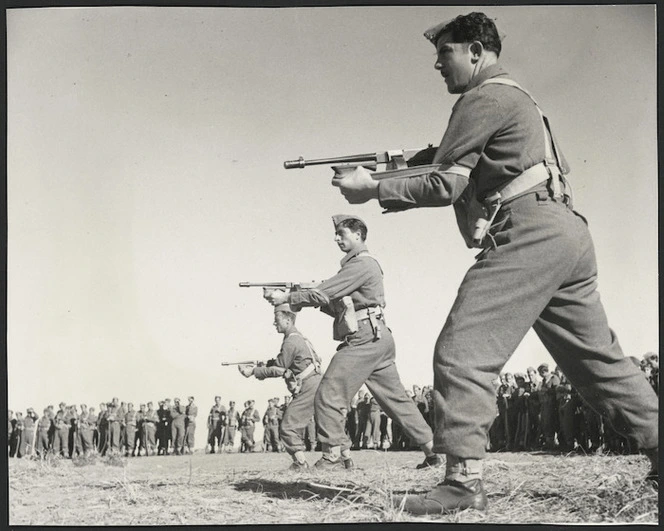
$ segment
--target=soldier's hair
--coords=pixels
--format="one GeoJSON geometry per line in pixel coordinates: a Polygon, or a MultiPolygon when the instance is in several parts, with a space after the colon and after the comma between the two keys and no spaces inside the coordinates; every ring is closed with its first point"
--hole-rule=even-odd
{"type": "Polygon", "coordinates": [[[440,31],[436,37],[437,38],[443,33],[451,33],[453,42],[464,43],[469,43],[475,41],[480,41],[486,50],[495,52],[498,57],[502,48],[499,34],[494,21],[487,17],[484,13],[478,12],[473,12],[467,15],[462,15],[458,16],[440,31]]]}
{"type": "Polygon", "coordinates": [[[275,313],[277,314],[282,314],[287,317],[291,319],[292,323],[295,323],[296,319],[296,315],[295,313],[283,310],[280,310],[275,313]]]}
{"type": "Polygon", "coordinates": [[[367,227],[361,220],[352,218],[350,219],[346,219],[340,222],[337,226],[337,230],[341,228],[347,228],[353,232],[359,232],[361,236],[362,241],[365,241],[367,236],[368,231],[367,227]]]}

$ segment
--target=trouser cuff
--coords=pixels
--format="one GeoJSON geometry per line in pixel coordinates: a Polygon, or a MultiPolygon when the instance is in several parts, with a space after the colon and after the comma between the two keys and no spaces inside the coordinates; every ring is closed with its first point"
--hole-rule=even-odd
{"type": "Polygon", "coordinates": [[[460,458],[455,456],[447,455],[446,464],[446,472],[445,479],[457,481],[464,483],[471,480],[482,479],[483,467],[483,461],[476,459],[468,459],[460,458]]]}

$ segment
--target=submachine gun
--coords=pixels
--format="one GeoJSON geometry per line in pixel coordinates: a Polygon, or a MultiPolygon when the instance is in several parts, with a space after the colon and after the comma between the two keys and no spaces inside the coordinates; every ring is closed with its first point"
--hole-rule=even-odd
{"type": "Polygon", "coordinates": [[[372,179],[379,180],[389,178],[404,178],[422,174],[422,168],[413,169],[420,166],[432,165],[434,170],[438,165],[432,164],[437,148],[430,144],[425,149],[408,149],[394,150],[326,158],[305,160],[302,156],[297,159],[284,162],[284,169],[303,168],[314,165],[331,165],[334,171],[342,175],[353,170],[360,165],[372,171],[372,179]],[[385,164],[385,171],[375,171],[378,165],[385,164]]]}

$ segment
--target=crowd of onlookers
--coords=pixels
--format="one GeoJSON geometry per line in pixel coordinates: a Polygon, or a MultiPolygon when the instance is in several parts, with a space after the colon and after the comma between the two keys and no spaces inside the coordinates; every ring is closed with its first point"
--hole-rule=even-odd
{"type": "MultiPolygon", "coordinates": [[[[497,394],[497,415],[489,433],[487,447],[490,451],[547,450],[594,452],[599,450],[620,453],[630,453],[636,450],[635,444],[615,431],[611,425],[589,406],[557,366],[551,372],[547,364],[542,364],[536,369],[529,367],[525,373],[503,373],[495,383],[497,394]]],[[[635,357],[629,357],[641,370],[658,396],[658,354],[648,353],[640,360],[635,357]]]]}
{"type": "MultiPolygon", "coordinates": [[[[60,404],[57,411],[50,404],[39,417],[31,407],[25,413],[8,411],[8,452],[10,457],[58,455],[65,457],[84,456],[92,454],[132,456],[151,455],[181,455],[194,452],[198,408],[191,395],[186,406],[178,398],[159,401],[156,410],[151,402],[134,407],[133,403],[120,402],[118,398],[100,404],[98,413],[94,407],[60,404]]],[[[495,382],[497,398],[496,417],[489,431],[487,451],[549,450],[594,452],[600,450],[627,454],[636,448],[631,441],[620,435],[585,402],[558,367],[551,371],[546,363],[536,369],[529,367],[525,373],[503,373],[495,382]]],[[[221,397],[216,396],[206,420],[207,436],[206,453],[234,452],[236,433],[240,434],[239,452],[266,451],[284,451],[279,436],[279,424],[291,397],[286,395],[281,406],[278,398],[270,399],[264,414],[260,415],[253,400],[246,401],[240,411],[232,400],[227,407],[221,404],[221,397]],[[263,441],[258,445],[254,439],[255,427],[261,423],[263,427],[263,441]]],[[[346,430],[354,449],[406,450],[417,449],[396,422],[392,422],[368,391],[361,390],[353,399],[346,413],[346,430]]],[[[433,387],[415,385],[407,391],[428,424],[434,428],[433,387]]],[[[658,354],[647,353],[642,360],[632,357],[658,396],[658,354]]],[[[307,450],[319,449],[313,416],[303,435],[307,450]]]]}

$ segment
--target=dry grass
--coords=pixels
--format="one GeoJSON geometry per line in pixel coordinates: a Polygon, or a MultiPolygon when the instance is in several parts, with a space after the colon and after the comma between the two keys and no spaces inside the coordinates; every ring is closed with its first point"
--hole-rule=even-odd
{"type": "MultiPolygon", "coordinates": [[[[363,451],[353,453],[356,470],[319,473],[313,470],[299,474],[284,472],[290,463],[286,454],[198,454],[180,457],[103,458],[96,456],[74,460],[51,459],[43,460],[11,459],[9,465],[9,524],[14,525],[183,525],[325,523],[427,521],[476,523],[624,523],[655,524],[658,520],[658,492],[642,479],[649,468],[646,459],[640,456],[567,456],[530,453],[491,454],[486,462],[485,486],[491,504],[486,512],[469,510],[446,516],[413,517],[393,507],[393,501],[406,493],[426,492],[441,480],[442,469],[414,470],[422,455],[416,452],[391,453],[363,451]]],[[[307,457],[312,464],[318,456],[310,453],[307,457]]]]}

